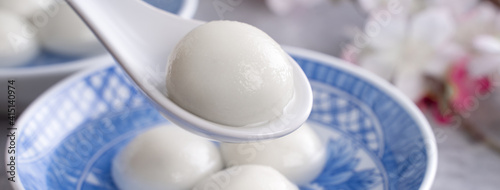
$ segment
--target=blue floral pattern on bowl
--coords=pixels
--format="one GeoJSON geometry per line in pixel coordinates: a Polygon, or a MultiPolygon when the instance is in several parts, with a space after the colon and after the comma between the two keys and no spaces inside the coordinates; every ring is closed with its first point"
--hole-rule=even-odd
{"type": "MultiPolygon", "coordinates": [[[[73,78],[47,94],[20,119],[19,126],[17,157],[18,164],[17,169],[18,176],[15,185],[22,186],[26,189],[71,189],[104,190],[117,189],[110,175],[111,159],[135,136],[152,127],[169,123],[130,82],[118,66],[111,65],[73,78]]],[[[302,186],[301,190],[326,190],[341,189],[350,190],[383,189],[420,189],[428,170],[430,156],[427,149],[421,126],[402,105],[378,86],[347,71],[306,55],[292,53],[292,57],[298,62],[311,81],[314,95],[314,107],[308,122],[328,145],[328,161],[320,176],[308,185],[302,186]]]]}

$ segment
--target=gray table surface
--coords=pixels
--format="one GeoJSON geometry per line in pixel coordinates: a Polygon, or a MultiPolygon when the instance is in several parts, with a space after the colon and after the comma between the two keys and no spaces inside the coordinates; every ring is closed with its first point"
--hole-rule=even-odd
{"type": "MultiPolygon", "coordinates": [[[[286,16],[276,16],[269,11],[262,0],[244,1],[240,5],[234,6],[232,11],[225,12],[222,19],[214,7],[213,2],[221,0],[200,0],[199,8],[194,18],[206,21],[224,19],[242,21],[258,27],[265,31],[279,43],[313,50],[335,56],[339,55],[344,45],[350,40],[345,34],[345,27],[362,26],[363,18],[352,4],[346,2],[337,4],[326,2],[312,9],[298,11],[286,16]]],[[[483,144],[474,141],[468,138],[460,129],[445,129],[446,138],[439,139],[438,147],[439,153],[439,162],[438,171],[433,189],[440,190],[452,189],[457,190],[492,190],[500,189],[500,155],[490,149],[483,144]]],[[[0,172],[0,189],[5,190],[12,189],[8,183],[5,172],[0,172]]],[[[0,128],[6,133],[7,123],[6,116],[0,116],[0,128]]],[[[6,139],[6,134],[0,136],[0,147],[5,147],[6,139]]],[[[4,164],[4,157],[0,155],[0,163],[4,164]]],[[[5,101],[1,95],[0,101],[5,101]]]]}

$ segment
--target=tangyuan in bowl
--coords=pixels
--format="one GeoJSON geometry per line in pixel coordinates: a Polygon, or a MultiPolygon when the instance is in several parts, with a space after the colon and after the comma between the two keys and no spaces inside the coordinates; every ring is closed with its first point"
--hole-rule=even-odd
{"type": "MultiPolygon", "coordinates": [[[[18,109],[22,109],[38,96],[42,92],[58,81],[74,72],[97,65],[104,64],[112,60],[104,48],[93,34],[73,11],[64,1],[54,0],[41,1],[35,0],[1,0],[0,5],[0,27],[0,62],[0,81],[15,79],[17,84],[17,99],[18,109]]],[[[185,18],[191,18],[196,11],[198,0],[143,0],[144,2],[161,10],[177,14],[185,18]]],[[[6,89],[1,88],[0,93],[7,94],[6,89]]],[[[6,102],[0,102],[0,106],[7,107],[6,102]]]]}
{"type": "MultiPolygon", "coordinates": [[[[318,177],[311,182],[300,186],[301,190],[366,189],[430,189],[436,171],[437,152],[433,134],[425,118],[413,103],[387,83],[364,70],[325,55],[295,48],[284,48],[300,65],[310,80],[314,94],[314,106],[308,122],[326,146],[326,163],[318,177]]],[[[13,185],[21,189],[116,189],[111,174],[112,160],[134,137],[148,129],[160,125],[172,125],[149,103],[148,99],[131,84],[121,69],[111,63],[106,65],[80,73],[55,86],[33,104],[18,121],[16,160],[16,181],[13,185]]]]}

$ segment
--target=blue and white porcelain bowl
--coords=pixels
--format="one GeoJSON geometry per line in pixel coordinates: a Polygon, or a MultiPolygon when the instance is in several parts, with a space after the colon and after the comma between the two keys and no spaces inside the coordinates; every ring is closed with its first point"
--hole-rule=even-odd
{"type": "MultiPolygon", "coordinates": [[[[314,103],[313,110],[308,121],[328,144],[328,161],[320,176],[309,185],[301,187],[302,190],[327,190],[340,189],[357,190],[386,189],[397,190],[430,189],[436,170],[437,158],[436,146],[433,134],[425,118],[413,103],[389,84],[364,70],[329,56],[305,50],[289,47],[285,48],[300,65],[310,79],[314,94],[314,103]]],[[[94,190],[117,189],[110,175],[111,160],[133,137],[150,128],[168,122],[154,108],[144,95],[133,86],[120,68],[111,63],[72,76],[51,89],[33,103],[17,122],[16,136],[15,182],[11,182],[15,188],[31,190],[40,189],[83,189],[94,190]]],[[[13,155],[7,153],[7,161],[13,155]]]]}
{"type": "MultiPolygon", "coordinates": [[[[98,65],[107,63],[111,60],[111,56],[106,54],[88,57],[68,57],[45,52],[43,52],[32,61],[22,66],[14,67],[0,67],[0,81],[6,81],[12,79],[16,80],[19,86],[26,87],[17,90],[19,91],[17,99],[18,106],[23,107],[35,99],[38,95],[57,82],[67,76],[77,71],[92,67],[98,65]]],[[[147,3],[158,8],[178,15],[185,18],[192,18],[196,11],[198,4],[198,0],[142,0],[147,3]]],[[[0,94],[6,94],[7,92],[5,88],[0,88],[0,94]]],[[[5,102],[0,102],[0,107],[6,107],[5,102]]],[[[4,112],[4,110],[0,110],[0,114],[4,112]]]]}

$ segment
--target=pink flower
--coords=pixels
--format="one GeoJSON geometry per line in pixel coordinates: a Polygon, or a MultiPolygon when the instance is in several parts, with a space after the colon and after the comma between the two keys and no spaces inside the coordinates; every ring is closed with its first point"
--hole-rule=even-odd
{"type": "Polygon", "coordinates": [[[476,0],[424,0],[416,2],[409,0],[394,1],[390,0],[359,0],[361,6],[367,10],[372,17],[368,19],[363,43],[359,43],[361,38],[354,38],[352,45],[346,48],[343,57],[347,60],[360,65],[392,83],[406,95],[418,104],[422,109],[429,110],[437,121],[446,123],[450,122],[454,115],[472,111],[480,96],[490,92],[493,88],[491,76],[498,76],[500,72],[500,14],[496,7],[489,3],[476,0]],[[399,2],[403,10],[401,14],[393,14],[385,25],[379,23],[380,27],[378,32],[373,32],[373,23],[382,12],[394,2],[399,2]],[[372,22],[372,34],[368,32],[372,22]]]}
{"type": "Polygon", "coordinates": [[[447,79],[449,88],[447,91],[449,93],[447,98],[450,102],[452,108],[458,113],[463,112],[474,111],[469,109],[474,106],[474,101],[476,101],[478,96],[482,95],[490,91],[492,86],[488,77],[472,78],[474,77],[470,76],[467,68],[468,60],[464,60],[452,66],[447,79]]]}
{"type": "Polygon", "coordinates": [[[437,122],[445,124],[452,122],[452,119],[455,114],[461,114],[471,112],[477,102],[477,97],[491,92],[492,86],[490,78],[486,76],[475,78],[469,75],[467,68],[467,64],[471,63],[465,58],[458,61],[452,65],[448,73],[441,89],[439,90],[430,92],[426,97],[421,99],[417,103],[421,109],[428,110],[437,122]]]}

